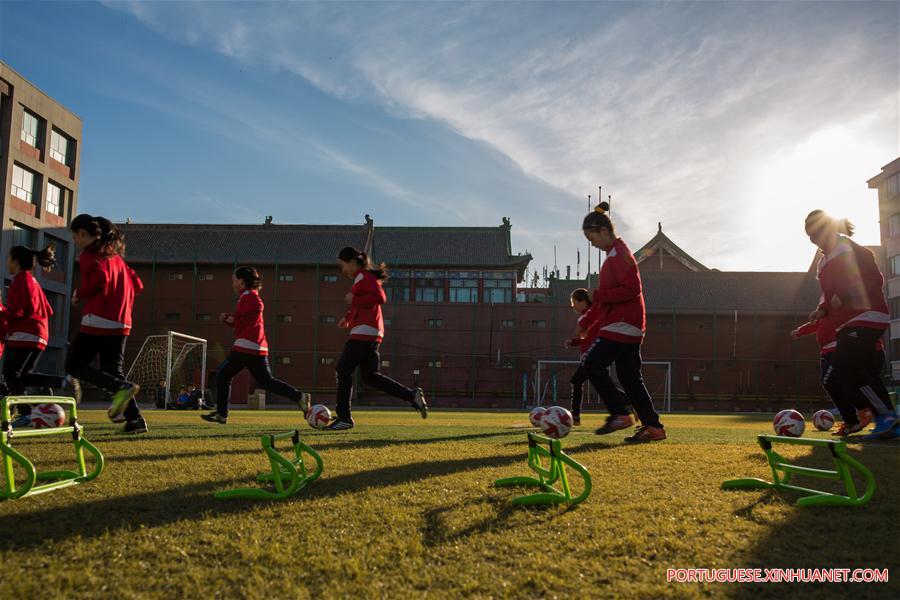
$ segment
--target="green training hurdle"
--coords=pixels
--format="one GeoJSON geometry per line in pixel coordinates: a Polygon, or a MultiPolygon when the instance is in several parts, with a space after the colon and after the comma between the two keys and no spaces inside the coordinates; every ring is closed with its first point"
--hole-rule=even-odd
{"type": "Polygon", "coordinates": [[[3,486],[0,490],[0,499],[15,499],[47,492],[75,485],[92,480],[99,476],[104,466],[104,457],[98,449],[82,436],[83,427],[77,422],[76,401],[72,398],[45,396],[8,396],[0,399],[0,455],[2,459],[3,486]],[[34,438],[68,433],[73,439],[77,471],[64,470],[39,472],[31,461],[13,447],[11,442],[15,439],[34,438]],[[11,425],[11,407],[20,404],[42,404],[45,403],[56,403],[68,411],[68,426],[43,429],[14,430],[11,425]],[[25,471],[25,481],[20,485],[16,486],[14,466],[18,466],[25,471]],[[93,470],[87,471],[84,453],[86,449],[94,458],[93,470]],[[43,481],[48,483],[37,484],[43,481]]]}
{"type": "Polygon", "coordinates": [[[275,492],[257,488],[243,488],[216,492],[213,497],[220,499],[283,499],[291,496],[319,477],[323,470],[323,461],[319,454],[312,448],[300,440],[300,431],[296,429],[292,431],[278,434],[268,434],[261,437],[261,445],[270,462],[271,472],[260,473],[257,477],[257,482],[272,483],[275,492]],[[292,443],[293,458],[286,458],[275,449],[275,441],[290,439],[292,443]],[[312,457],[316,467],[308,473],[303,457],[304,453],[312,457]]]}
{"type": "Polygon", "coordinates": [[[771,488],[781,491],[791,491],[812,494],[799,498],[796,503],[799,506],[859,506],[869,501],[874,493],[876,486],[872,473],[858,461],[849,455],[844,441],[787,437],[788,436],[758,435],[757,441],[765,453],[773,475],[773,483],[757,478],[743,478],[724,481],[721,489],[758,489],[771,488]],[[772,443],[780,443],[828,448],[836,470],[820,469],[793,465],[772,449],[772,443]],[[792,474],[844,482],[847,495],[842,495],[798,486],[790,484],[792,474]],[[852,471],[856,471],[864,479],[866,486],[864,494],[859,497],[851,475],[852,471]]]}
{"type": "Polygon", "coordinates": [[[592,484],[590,475],[584,466],[562,452],[560,440],[528,432],[528,466],[538,474],[538,478],[521,476],[499,479],[494,482],[496,487],[521,485],[540,486],[542,492],[517,497],[512,500],[513,505],[566,504],[576,505],[585,500],[591,492],[592,484]],[[581,494],[573,498],[566,470],[567,465],[582,475],[584,485],[581,494]],[[561,492],[552,485],[558,481],[562,488],[561,492]],[[550,459],[545,467],[542,458],[550,459]]]}

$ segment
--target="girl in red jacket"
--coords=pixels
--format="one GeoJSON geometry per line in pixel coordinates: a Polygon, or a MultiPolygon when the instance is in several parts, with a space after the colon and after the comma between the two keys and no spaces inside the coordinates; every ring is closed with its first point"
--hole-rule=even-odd
{"type": "MultiPolygon", "coordinates": [[[[586,353],[595,336],[594,331],[596,322],[594,313],[589,315],[588,311],[592,305],[591,296],[587,289],[580,288],[573,291],[570,297],[570,303],[573,309],[580,315],[577,322],[575,336],[567,341],[566,347],[579,347],[582,356],[586,353]]],[[[583,390],[584,384],[587,380],[587,373],[583,365],[579,365],[571,379],[571,408],[574,425],[581,425],[580,417],[583,400],[583,390]]]]}
{"type": "MultiPolygon", "coordinates": [[[[70,377],[52,376],[33,372],[40,357],[46,348],[49,336],[48,321],[53,312],[41,287],[31,272],[36,262],[49,271],[56,263],[54,249],[51,245],[39,252],[20,245],[12,247],[8,256],[7,267],[13,278],[8,290],[6,308],[3,317],[6,322],[6,355],[3,367],[3,375],[9,395],[17,396],[24,395],[27,387],[71,388],[77,401],[81,395],[76,381],[70,377]]],[[[31,405],[18,405],[19,416],[13,424],[16,428],[30,425],[31,405]]]]}
{"type": "Polygon", "coordinates": [[[607,214],[609,204],[604,202],[584,218],[582,230],[592,246],[607,252],[607,257],[600,270],[598,287],[593,294],[593,303],[585,316],[597,321],[592,342],[582,358],[582,363],[593,386],[606,403],[610,414],[605,424],[594,432],[601,435],[629,427],[634,423],[627,407],[629,403],[634,407],[641,422],[634,435],[625,438],[625,442],[646,442],[666,439],[666,434],[642,378],[640,349],[645,331],[646,316],[640,276],[636,261],[625,243],[616,236],[614,225],[607,214]],[[609,368],[614,363],[616,367],[616,373],[625,391],[619,389],[610,377],[609,368]]]}
{"type": "Polygon", "coordinates": [[[384,335],[381,305],[386,302],[386,296],[381,283],[387,276],[385,264],[374,270],[366,254],[352,247],[345,247],[339,252],[338,261],[342,273],[354,281],[351,291],[344,297],[350,308],[337,326],[350,329],[350,337],[336,366],[337,382],[337,415],[327,427],[333,430],[351,429],[354,425],[350,405],[354,371],[359,366],[363,382],[385,393],[409,402],[421,415],[423,419],[427,417],[427,405],[422,388],[410,389],[380,373],[379,347],[384,335]]]}
{"type": "Polygon", "coordinates": [[[883,289],[884,279],[870,250],[851,241],[854,227],[847,219],[836,219],[821,210],[816,210],[807,215],[805,229],[810,241],[820,248],[821,254],[817,269],[817,275],[822,293],[820,305],[810,314],[809,320],[814,322],[827,317],[836,323],[836,344],[834,352],[832,376],[849,399],[861,394],[866,398],[877,416],[873,434],[893,438],[898,421],[887,390],[879,373],[873,373],[871,366],[876,359],[876,343],[883,335],[889,324],[890,319],[883,289]]]}
{"type": "Polygon", "coordinates": [[[140,387],[136,384],[126,381],[123,369],[126,342],[131,329],[134,298],[144,288],[140,278],[125,262],[123,257],[125,248],[124,236],[110,221],[102,217],[80,214],[71,221],[70,228],[75,245],[82,250],[79,259],[81,282],[72,299],[73,306],[81,306],[82,317],[79,332],[71,343],[67,354],[66,369],[68,374],[106,390],[112,395],[108,417],[118,423],[124,415],[126,433],[137,434],[147,432],[147,425],[134,399],[140,387]],[[99,356],[99,369],[91,364],[99,356]]]}
{"type": "Polygon", "coordinates": [[[273,377],[268,359],[268,350],[263,317],[264,305],[259,293],[262,286],[262,278],[255,268],[249,267],[240,267],[232,274],[232,289],[238,296],[238,302],[234,313],[221,313],[220,322],[233,327],[235,337],[231,351],[217,371],[216,380],[217,409],[200,417],[207,421],[222,424],[227,423],[231,384],[234,377],[244,369],[248,369],[259,387],[276,394],[290,399],[298,404],[306,416],[310,407],[311,395],[300,391],[285,382],[273,377]]]}

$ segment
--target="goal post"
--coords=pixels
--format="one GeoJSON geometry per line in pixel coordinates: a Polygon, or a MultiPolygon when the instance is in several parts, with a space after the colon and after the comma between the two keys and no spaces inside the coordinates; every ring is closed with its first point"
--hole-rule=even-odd
{"type": "MultiPolygon", "coordinates": [[[[567,360],[541,359],[536,362],[533,394],[534,406],[542,406],[546,400],[555,398],[558,404],[561,395],[567,398],[569,380],[581,363],[579,360],[567,360]]],[[[672,369],[670,361],[642,361],[642,370],[647,388],[653,398],[660,399],[654,402],[665,412],[671,412],[672,369]]],[[[590,398],[595,392],[586,380],[585,387],[586,398],[590,398]]],[[[613,367],[612,372],[613,378],[618,381],[613,367]]]]}
{"type": "Polygon", "coordinates": [[[131,365],[126,376],[127,380],[134,382],[149,391],[156,388],[159,381],[165,380],[165,397],[168,404],[172,399],[171,391],[187,384],[196,384],[202,395],[206,392],[207,362],[207,340],[177,332],[171,331],[165,334],[151,335],[146,338],[131,365]]]}

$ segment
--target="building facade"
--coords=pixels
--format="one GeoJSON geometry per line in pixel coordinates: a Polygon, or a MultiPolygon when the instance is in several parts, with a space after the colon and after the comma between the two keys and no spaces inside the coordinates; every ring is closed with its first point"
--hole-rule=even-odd
{"type": "Polygon", "coordinates": [[[883,167],[880,173],[868,181],[869,188],[878,190],[879,215],[882,255],[885,267],[886,290],[891,318],[891,322],[888,337],[887,352],[891,367],[891,377],[895,388],[900,387],[900,157],[883,167]]]}
{"type": "MultiPolygon", "coordinates": [[[[5,195],[0,215],[0,254],[5,257],[12,246],[19,245],[40,248],[52,243],[56,246],[58,267],[50,272],[34,271],[55,311],[50,324],[51,335],[48,346],[41,360],[41,371],[60,372],[63,364],[63,353],[69,329],[70,295],[73,273],[73,246],[67,226],[77,211],[77,201],[82,132],[82,120],[30,83],[4,63],[0,63],[0,182],[5,195]]],[[[3,261],[5,288],[11,282],[3,261]]]]}

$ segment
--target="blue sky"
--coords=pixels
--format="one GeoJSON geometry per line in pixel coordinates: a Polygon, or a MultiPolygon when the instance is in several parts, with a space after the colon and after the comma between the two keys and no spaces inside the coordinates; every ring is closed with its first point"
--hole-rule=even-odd
{"type": "Polygon", "coordinates": [[[79,204],[83,211],[148,222],[261,222],[269,213],[282,223],[351,223],[373,214],[377,225],[499,225],[504,215],[512,219],[514,251],[531,251],[537,267],[552,263],[555,244],[560,268],[575,267],[576,248],[586,249],[579,228],[589,194],[611,194],[620,233],[634,250],[654,234],[659,220],[670,237],[708,266],[736,270],[794,270],[808,267],[813,252],[801,229],[804,215],[817,207],[858,222],[860,242],[877,243],[877,198],[864,182],[900,153],[900,4],[896,3],[444,3],[4,3],[0,4],[0,57],[85,120],[79,204]]]}

